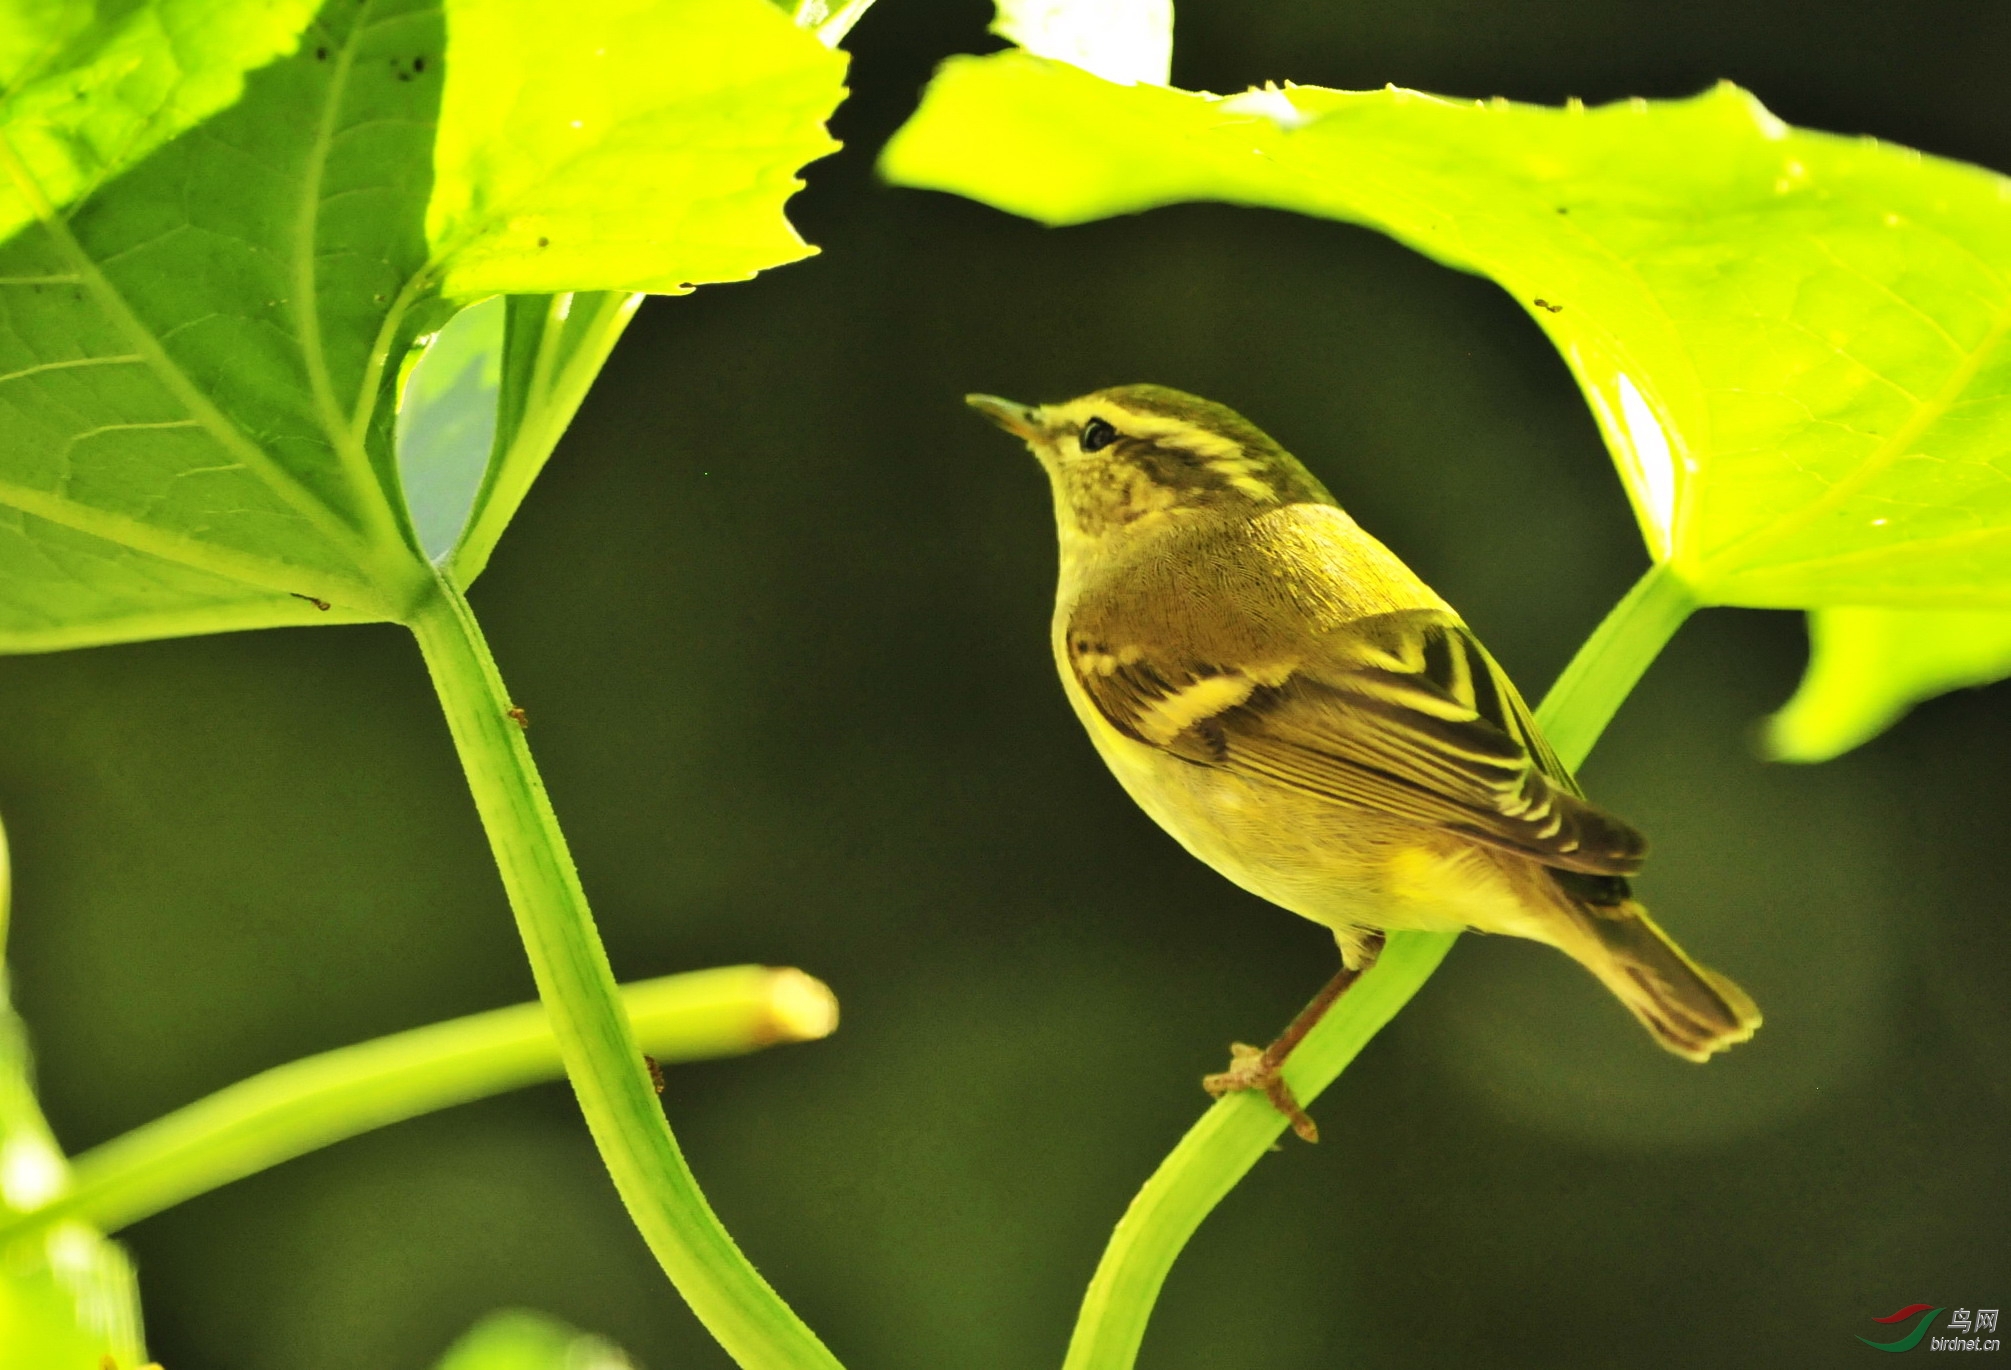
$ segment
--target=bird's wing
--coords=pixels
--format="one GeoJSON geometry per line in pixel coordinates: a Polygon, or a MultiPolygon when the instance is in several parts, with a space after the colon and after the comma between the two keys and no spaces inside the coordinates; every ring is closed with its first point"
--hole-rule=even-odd
{"type": "Polygon", "coordinates": [[[1225,768],[1348,805],[1380,810],[1577,872],[1625,876],[1640,868],[1647,844],[1637,831],[1580,799],[1574,782],[1538,733],[1527,707],[1499,667],[1455,615],[1422,608],[1358,619],[1328,634],[1300,659],[1233,666],[1193,659],[1073,629],[1063,640],[1070,666],[1096,709],[1121,733],[1195,763],[1225,768]]]}

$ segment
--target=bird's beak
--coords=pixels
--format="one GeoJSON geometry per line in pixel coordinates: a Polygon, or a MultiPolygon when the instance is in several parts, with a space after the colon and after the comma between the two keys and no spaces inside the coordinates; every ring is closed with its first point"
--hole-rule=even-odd
{"type": "Polygon", "coordinates": [[[1036,408],[986,394],[967,394],[964,401],[1003,429],[1024,440],[1032,441],[1040,431],[1036,408]]]}

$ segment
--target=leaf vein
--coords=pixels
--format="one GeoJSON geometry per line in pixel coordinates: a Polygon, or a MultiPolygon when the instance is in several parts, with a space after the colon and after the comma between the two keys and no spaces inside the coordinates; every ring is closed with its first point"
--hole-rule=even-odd
{"type": "Polygon", "coordinates": [[[142,362],[146,359],[139,353],[106,356],[72,358],[36,364],[0,375],[0,384],[22,379],[50,372],[100,366],[133,364],[142,362]]]}
{"type": "Polygon", "coordinates": [[[243,432],[210,400],[167,352],[161,340],[141,320],[56,213],[4,133],[0,131],[0,163],[32,207],[58,251],[72,262],[83,285],[92,293],[110,323],[143,355],[149,367],[172,395],[215,440],[261,478],[263,483],[329,540],[353,552],[359,548],[358,534],[316,498],[314,494],[243,432]]]}
{"type": "Polygon", "coordinates": [[[1887,282],[1878,278],[1862,268],[1846,262],[1822,236],[1810,233],[1807,238],[1836,269],[1856,278],[1878,291],[1939,334],[1958,358],[1965,354],[1964,346],[1947,327],[1918,304],[1902,295],[1887,282]]]}
{"type": "Polygon", "coordinates": [[[1735,550],[1742,550],[1745,564],[1831,513],[1905,455],[1917,439],[1952,407],[1987,359],[2011,331],[2011,302],[2007,302],[1983,339],[1960,359],[1934,397],[1918,405],[1916,412],[1883,443],[1820,496],[1731,541],[1706,560],[1706,568],[1721,572],[1735,550]]]}

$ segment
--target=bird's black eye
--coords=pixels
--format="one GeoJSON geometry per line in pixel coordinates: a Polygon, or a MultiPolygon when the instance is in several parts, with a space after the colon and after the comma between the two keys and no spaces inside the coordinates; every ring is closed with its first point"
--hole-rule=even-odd
{"type": "Polygon", "coordinates": [[[1118,438],[1119,434],[1113,426],[1099,417],[1091,417],[1082,428],[1079,440],[1081,449],[1085,452],[1096,452],[1107,446],[1118,438]]]}

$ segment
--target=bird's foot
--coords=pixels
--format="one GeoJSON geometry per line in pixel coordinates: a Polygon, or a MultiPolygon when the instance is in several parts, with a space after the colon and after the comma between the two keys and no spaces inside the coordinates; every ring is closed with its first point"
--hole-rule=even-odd
{"type": "Polygon", "coordinates": [[[1318,1128],[1299,1104],[1268,1051],[1244,1043],[1234,1043],[1231,1047],[1231,1063],[1226,1071],[1205,1076],[1202,1081],[1204,1089],[1216,1099],[1233,1092],[1261,1091],[1276,1110],[1288,1120],[1294,1133],[1308,1143],[1318,1142],[1318,1128]]]}

